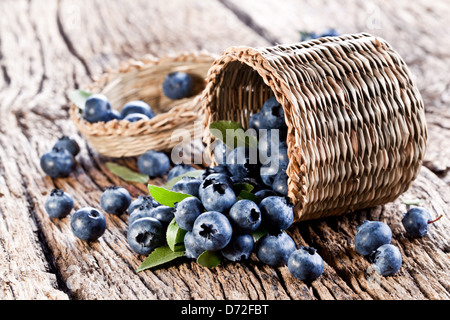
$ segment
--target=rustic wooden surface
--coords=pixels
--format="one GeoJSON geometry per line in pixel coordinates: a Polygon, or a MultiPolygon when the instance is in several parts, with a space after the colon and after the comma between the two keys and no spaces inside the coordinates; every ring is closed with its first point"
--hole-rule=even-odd
{"type": "MultiPolygon", "coordinates": [[[[266,0],[112,1],[46,1],[5,0],[0,3],[0,223],[0,299],[450,299],[450,222],[447,210],[450,204],[450,150],[446,145],[450,138],[450,116],[447,106],[450,100],[450,31],[447,22],[450,6],[446,1],[349,1],[313,0],[279,2],[266,0]],[[299,30],[321,31],[332,26],[341,33],[368,32],[385,38],[400,53],[412,70],[424,99],[429,129],[429,148],[421,173],[410,189],[396,202],[341,217],[300,223],[288,229],[296,243],[316,247],[326,262],[323,276],[310,284],[292,278],[286,267],[271,268],[255,260],[238,264],[226,262],[213,269],[207,269],[184,259],[163,268],[139,273],[134,272],[144,257],[133,254],[126,242],[127,216],[107,216],[107,231],[99,241],[89,244],[77,240],[71,232],[68,218],[57,221],[50,220],[44,210],[44,201],[53,187],[62,188],[74,196],[76,208],[88,205],[97,206],[103,187],[114,184],[127,186],[134,196],[145,194],[146,185],[123,182],[109,172],[102,157],[85,142],[68,118],[67,92],[91,82],[95,76],[129,58],[138,58],[148,53],[156,56],[184,51],[205,50],[217,54],[232,45],[262,46],[299,41],[299,30]],[[353,241],[357,226],[365,219],[382,220],[390,225],[394,235],[393,243],[400,248],[404,261],[398,275],[386,278],[377,276],[366,261],[354,250],[353,241]],[[82,148],[75,171],[69,178],[53,180],[42,173],[38,158],[63,134],[75,137],[82,148]],[[412,239],[405,234],[400,220],[406,206],[400,200],[418,197],[433,215],[445,214],[443,218],[430,228],[429,235],[422,239],[412,239]]],[[[116,162],[136,168],[135,159],[123,159],[116,162]]]]}

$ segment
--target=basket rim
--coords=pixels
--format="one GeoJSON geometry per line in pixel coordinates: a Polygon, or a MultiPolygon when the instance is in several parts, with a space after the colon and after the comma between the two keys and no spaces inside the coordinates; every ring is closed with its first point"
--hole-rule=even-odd
{"type": "MultiPolygon", "coordinates": [[[[156,114],[153,118],[146,120],[141,120],[134,122],[115,119],[107,122],[99,122],[91,123],[83,119],[79,107],[70,101],[70,117],[82,133],[86,135],[106,136],[117,134],[129,136],[146,134],[151,136],[155,130],[160,130],[172,120],[166,118],[178,119],[182,118],[188,121],[198,118],[203,114],[202,110],[199,106],[202,93],[184,99],[185,101],[171,108],[165,112],[156,114]],[[142,129],[136,133],[136,129],[142,129]],[[116,131],[116,133],[111,132],[116,131]]],[[[107,85],[122,75],[136,70],[140,70],[172,62],[203,62],[210,65],[217,56],[206,51],[194,51],[190,52],[184,52],[177,54],[166,54],[160,57],[156,57],[150,54],[145,55],[139,59],[132,58],[122,61],[117,69],[108,69],[100,75],[95,77],[91,84],[85,85],[84,89],[90,92],[97,93],[101,92],[107,85]]]]}

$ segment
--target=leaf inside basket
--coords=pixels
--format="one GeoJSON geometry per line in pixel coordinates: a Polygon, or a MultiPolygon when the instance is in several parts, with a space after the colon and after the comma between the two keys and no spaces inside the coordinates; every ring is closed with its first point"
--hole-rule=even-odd
{"type": "Polygon", "coordinates": [[[84,90],[74,90],[68,94],[68,99],[80,109],[83,110],[85,105],[86,100],[91,96],[91,93],[84,90]]]}
{"type": "Polygon", "coordinates": [[[232,121],[217,121],[210,124],[209,128],[212,135],[223,142],[231,149],[238,147],[244,146],[252,148],[257,148],[258,144],[257,138],[249,133],[249,131],[244,131],[243,127],[239,123],[232,121]]]}

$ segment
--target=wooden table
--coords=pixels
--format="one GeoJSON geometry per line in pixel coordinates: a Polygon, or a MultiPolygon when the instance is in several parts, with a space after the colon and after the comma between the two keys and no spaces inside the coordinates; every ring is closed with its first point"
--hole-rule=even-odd
{"type": "MultiPolygon", "coordinates": [[[[0,299],[450,299],[450,221],[447,211],[450,204],[450,114],[447,106],[450,102],[450,29],[448,25],[450,6],[447,1],[352,1],[336,2],[328,0],[313,1],[225,0],[128,1],[4,0],[0,4],[0,299]],[[62,188],[75,197],[77,206],[97,205],[104,186],[127,184],[136,194],[146,194],[146,185],[127,183],[117,178],[104,166],[107,160],[88,145],[68,117],[67,91],[90,84],[94,77],[130,58],[139,58],[145,54],[161,55],[202,49],[217,55],[231,45],[263,46],[299,41],[299,30],[322,31],[332,26],[342,33],[368,32],[384,38],[399,52],[411,69],[425,102],[429,133],[428,151],[419,177],[404,195],[392,203],[340,217],[300,223],[288,229],[297,244],[316,247],[325,261],[325,271],[317,281],[307,284],[292,277],[286,267],[274,268],[264,265],[255,259],[245,263],[223,263],[212,270],[182,259],[166,267],[139,273],[134,272],[144,258],[132,252],[126,242],[127,218],[107,215],[107,231],[99,241],[89,244],[76,239],[70,229],[69,218],[51,222],[44,209],[45,198],[54,187],[62,188]],[[355,251],[353,241],[357,226],[367,219],[384,221],[393,229],[393,243],[400,248],[403,258],[402,268],[396,276],[384,278],[373,273],[368,262],[355,251]],[[75,172],[68,178],[54,180],[43,174],[38,159],[63,134],[75,137],[82,149],[75,172]],[[419,240],[408,237],[401,224],[405,198],[419,198],[434,216],[444,214],[443,218],[430,228],[429,235],[419,240]]],[[[123,159],[116,162],[135,168],[135,159],[123,159]]],[[[161,184],[163,179],[151,182],[161,184]]]]}

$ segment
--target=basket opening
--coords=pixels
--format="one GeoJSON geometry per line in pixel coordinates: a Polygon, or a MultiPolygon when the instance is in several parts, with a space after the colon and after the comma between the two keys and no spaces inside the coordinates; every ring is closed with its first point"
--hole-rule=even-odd
{"type": "Polygon", "coordinates": [[[223,70],[221,79],[219,81],[214,102],[215,120],[230,120],[238,122],[242,124],[244,128],[248,128],[248,121],[250,116],[255,113],[259,112],[264,102],[268,99],[274,96],[274,94],[270,87],[265,84],[258,72],[246,64],[239,61],[229,62],[223,70]]]}

